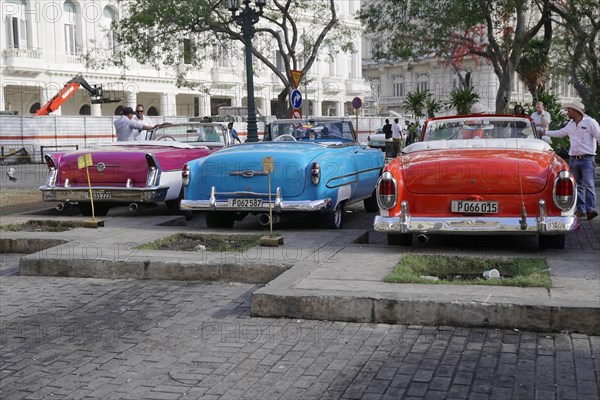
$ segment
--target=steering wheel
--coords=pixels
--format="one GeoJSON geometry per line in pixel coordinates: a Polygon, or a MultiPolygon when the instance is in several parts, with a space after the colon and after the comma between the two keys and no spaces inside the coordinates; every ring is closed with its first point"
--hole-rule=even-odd
{"type": "Polygon", "coordinates": [[[297,140],[293,135],[289,134],[282,134],[284,135],[280,135],[275,138],[274,141],[290,141],[289,139],[294,142],[297,142],[297,140]]]}
{"type": "Polygon", "coordinates": [[[176,139],[171,136],[167,135],[163,135],[165,136],[162,136],[154,140],[158,140],[157,141],[169,139],[173,141],[176,141],[176,139]]]}

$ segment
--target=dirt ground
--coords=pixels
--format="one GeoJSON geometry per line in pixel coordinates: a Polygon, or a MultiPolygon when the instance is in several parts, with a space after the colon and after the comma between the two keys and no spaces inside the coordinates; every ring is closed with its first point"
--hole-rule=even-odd
{"type": "Polygon", "coordinates": [[[40,190],[38,189],[27,189],[13,188],[9,189],[5,188],[0,188],[0,216],[4,216],[16,213],[27,211],[33,209],[48,207],[48,208],[52,208],[52,203],[43,202],[40,190]]]}

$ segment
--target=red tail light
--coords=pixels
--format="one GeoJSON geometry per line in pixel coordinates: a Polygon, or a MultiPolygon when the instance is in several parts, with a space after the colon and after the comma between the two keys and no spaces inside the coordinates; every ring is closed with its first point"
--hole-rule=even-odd
{"type": "Polygon", "coordinates": [[[569,171],[561,171],[559,175],[556,179],[554,183],[553,194],[553,200],[557,207],[564,211],[569,210],[573,205],[576,199],[576,190],[575,183],[569,171]]]}
{"type": "Polygon", "coordinates": [[[379,180],[377,187],[377,199],[379,204],[381,208],[385,209],[389,209],[394,207],[396,203],[397,197],[397,186],[395,180],[390,172],[385,171],[382,175],[379,180]]]}
{"type": "Polygon", "coordinates": [[[185,163],[182,168],[182,181],[183,185],[187,186],[189,184],[190,180],[190,169],[189,164],[185,163]]]}

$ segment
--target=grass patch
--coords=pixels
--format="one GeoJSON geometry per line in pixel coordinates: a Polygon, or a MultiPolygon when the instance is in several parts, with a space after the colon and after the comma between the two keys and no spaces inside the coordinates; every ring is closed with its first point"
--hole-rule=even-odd
{"type": "Polygon", "coordinates": [[[209,234],[197,235],[185,233],[180,233],[171,236],[137,246],[136,249],[145,250],[161,250],[184,251],[201,251],[224,252],[243,252],[253,247],[257,246],[260,242],[260,235],[225,235],[209,234]]]}
{"type": "Polygon", "coordinates": [[[397,283],[448,284],[467,285],[484,285],[530,287],[540,287],[551,288],[551,283],[546,260],[539,258],[481,258],[454,256],[409,255],[403,257],[393,271],[384,278],[384,282],[397,283]],[[483,272],[495,268],[500,272],[500,279],[483,279],[483,272]],[[437,281],[430,277],[438,277],[437,281]]]}
{"type": "Polygon", "coordinates": [[[0,230],[7,231],[47,232],[61,232],[84,226],[82,221],[66,221],[44,220],[30,220],[28,221],[4,225],[0,225],[0,230]]]}

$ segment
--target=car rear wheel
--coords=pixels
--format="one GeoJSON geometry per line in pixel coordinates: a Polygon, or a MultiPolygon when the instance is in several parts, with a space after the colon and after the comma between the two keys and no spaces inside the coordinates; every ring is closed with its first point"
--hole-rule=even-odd
{"type": "Polygon", "coordinates": [[[364,205],[366,212],[370,213],[379,211],[379,208],[377,203],[377,199],[376,190],[374,190],[371,196],[368,198],[364,200],[364,205]]]}
{"type": "Polygon", "coordinates": [[[412,246],[412,234],[389,234],[387,235],[388,245],[412,246]]]}
{"type": "Polygon", "coordinates": [[[564,249],[565,243],[565,234],[559,235],[539,235],[539,249],[564,249]]]}
{"type": "MultiPolygon", "coordinates": [[[[106,216],[111,207],[109,204],[94,204],[94,216],[106,216]]],[[[92,216],[92,210],[91,203],[79,203],[80,213],[84,216],[92,216]]]]}
{"type": "Polygon", "coordinates": [[[322,215],[320,220],[321,224],[321,228],[326,229],[338,229],[336,230],[342,229],[343,225],[344,204],[341,201],[335,208],[332,212],[322,215]]]}
{"type": "Polygon", "coordinates": [[[235,213],[225,212],[216,212],[212,211],[210,212],[205,212],[205,219],[207,227],[212,228],[229,228],[233,227],[235,219],[235,213]]]}

